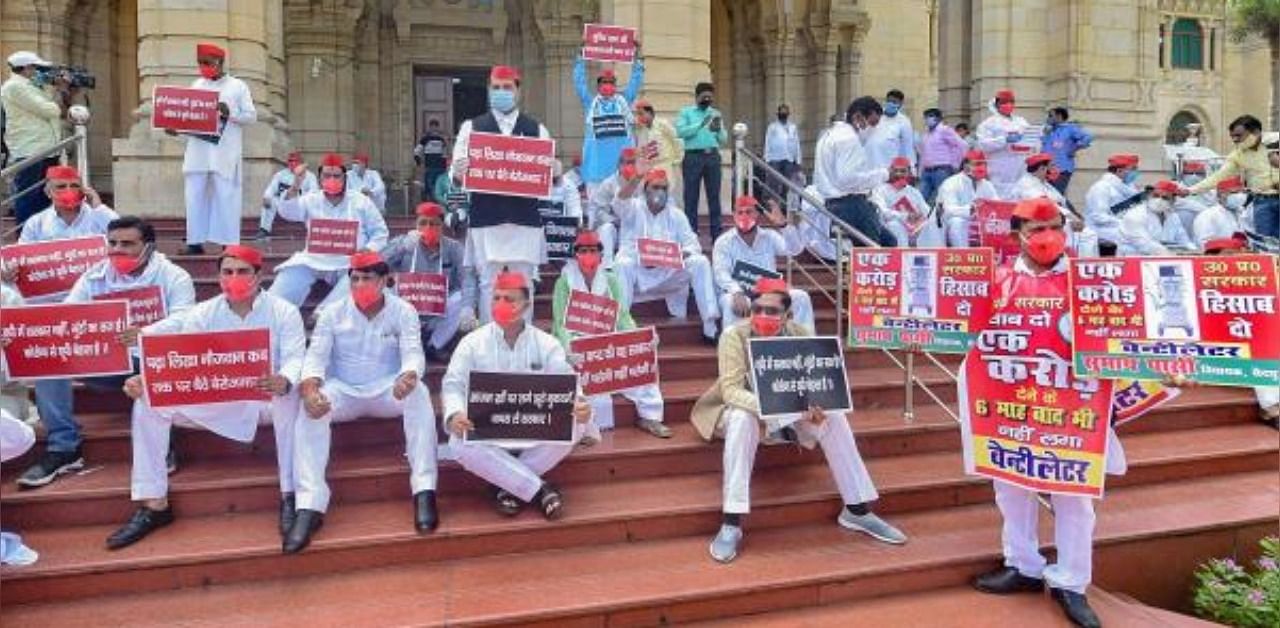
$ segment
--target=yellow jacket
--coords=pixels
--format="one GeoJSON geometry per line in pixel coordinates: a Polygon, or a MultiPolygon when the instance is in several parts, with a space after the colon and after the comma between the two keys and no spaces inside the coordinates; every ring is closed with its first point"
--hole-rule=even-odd
{"type": "MultiPolygon", "coordinates": [[[[730,405],[759,415],[759,406],[757,397],[750,387],[750,377],[747,341],[751,336],[750,320],[744,320],[723,331],[717,349],[719,375],[717,380],[696,402],[691,414],[691,420],[700,435],[708,441],[713,439],[723,411],[730,405]]],[[[793,321],[788,321],[780,335],[795,337],[805,337],[813,335],[805,328],[793,321]]]]}
{"type": "Polygon", "coordinates": [[[1239,146],[1229,154],[1223,167],[1213,173],[1204,180],[1190,187],[1191,194],[1199,194],[1216,188],[1219,182],[1232,176],[1241,175],[1246,186],[1255,193],[1268,193],[1273,194],[1280,190],[1280,172],[1268,162],[1266,150],[1259,144],[1250,150],[1239,146]]]}
{"type": "Polygon", "coordinates": [[[673,170],[682,158],[683,152],[683,146],[672,124],[664,118],[655,118],[650,128],[639,125],[635,126],[636,140],[636,145],[640,150],[640,154],[644,155],[644,148],[652,142],[656,144],[657,150],[657,157],[652,164],[667,170],[669,175],[673,174],[673,170]]]}

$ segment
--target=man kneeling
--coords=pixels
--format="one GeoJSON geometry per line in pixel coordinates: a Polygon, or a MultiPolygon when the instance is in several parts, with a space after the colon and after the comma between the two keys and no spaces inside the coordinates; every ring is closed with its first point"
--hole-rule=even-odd
{"type": "MultiPolygon", "coordinates": [[[[759,401],[751,390],[747,342],[751,338],[782,336],[803,337],[812,334],[791,319],[791,300],[785,280],[765,278],[757,283],[750,321],[741,322],[725,330],[718,343],[719,376],[717,382],[695,404],[691,418],[701,436],[709,441],[717,437],[724,438],[723,524],[710,545],[711,557],[724,564],[736,558],[743,535],[740,520],[750,509],[750,480],[762,430],[777,431],[758,415],[759,401]]],[[[844,504],[837,521],[842,527],[863,532],[885,543],[900,544],[907,542],[905,535],[870,511],[868,504],[879,497],[856,446],[851,428],[844,413],[812,407],[805,417],[790,425],[801,445],[811,448],[816,444],[821,446],[844,504]]]]}

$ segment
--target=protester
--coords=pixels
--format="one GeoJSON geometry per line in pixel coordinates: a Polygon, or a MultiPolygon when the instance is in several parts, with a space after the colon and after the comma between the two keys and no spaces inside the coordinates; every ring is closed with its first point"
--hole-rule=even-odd
{"type": "MultiPolygon", "coordinates": [[[[776,121],[770,122],[766,130],[763,157],[769,166],[785,177],[790,178],[794,172],[802,168],[803,161],[797,124],[790,119],[790,107],[786,104],[780,104],[776,110],[776,121]]],[[[772,188],[779,198],[785,198],[786,188],[779,183],[772,188]]]]}
{"type": "MultiPolygon", "coordinates": [[[[45,193],[52,201],[49,206],[32,215],[23,223],[19,239],[19,243],[27,243],[105,234],[107,225],[113,220],[119,218],[118,214],[102,202],[98,193],[83,183],[80,174],[73,166],[51,166],[45,173],[45,193]]],[[[5,281],[12,281],[13,277],[6,277],[5,281]]]]}
{"type": "Polygon", "coordinates": [[[991,182],[1003,200],[1017,200],[1015,187],[1024,170],[1026,157],[1035,151],[1035,146],[1027,135],[1031,127],[1025,119],[1014,114],[1015,98],[1013,91],[1005,89],[997,91],[989,106],[991,113],[976,129],[977,147],[987,155],[991,182]]]}
{"type": "Polygon", "coordinates": [[[1052,163],[1052,156],[1047,153],[1036,153],[1026,158],[1026,170],[1015,187],[1014,193],[1017,200],[1028,200],[1038,198],[1046,198],[1052,201],[1067,218],[1069,228],[1068,245],[1074,256],[1083,257],[1097,257],[1100,251],[1098,235],[1086,226],[1083,221],[1075,217],[1067,200],[1052,183],[1058,175],[1052,163]]]}
{"type": "Polygon", "coordinates": [[[961,164],[961,172],[949,178],[940,186],[937,197],[937,211],[941,212],[944,219],[947,244],[951,247],[967,247],[971,245],[970,238],[975,205],[979,200],[999,200],[998,194],[988,178],[988,171],[985,155],[977,149],[967,152],[961,164]]]}
{"type": "Polygon", "coordinates": [[[899,123],[889,121],[887,117],[883,115],[883,109],[881,104],[873,98],[865,97],[865,114],[864,118],[867,127],[866,132],[860,134],[868,158],[872,167],[888,169],[893,160],[901,156],[901,139],[899,135],[899,123]]]}
{"type": "Polygon", "coordinates": [[[1229,127],[1230,136],[1236,147],[1227,157],[1222,167],[1203,180],[1189,188],[1190,194],[1198,194],[1214,189],[1222,180],[1234,176],[1240,176],[1253,196],[1253,220],[1255,233],[1272,238],[1280,237],[1280,167],[1273,164],[1267,150],[1262,144],[1262,123],[1252,115],[1244,115],[1233,120],[1229,127]]]}
{"type": "MultiPolygon", "coordinates": [[[[587,208],[588,218],[588,226],[599,235],[602,243],[605,267],[612,267],[617,249],[619,218],[614,209],[614,203],[624,183],[638,181],[644,166],[639,159],[639,151],[634,148],[626,148],[620,152],[617,170],[597,186],[589,196],[587,208]]],[[[632,185],[628,187],[629,199],[640,192],[640,186],[632,185]]]]}
{"type": "Polygon", "coordinates": [[[283,553],[290,554],[303,550],[322,525],[331,495],[326,478],[332,435],[331,424],[364,417],[401,418],[405,437],[405,451],[409,464],[415,528],[419,534],[435,531],[439,521],[436,502],[437,470],[437,432],[434,410],[424,378],[425,370],[417,311],[412,306],[387,291],[390,268],[376,252],[362,251],[350,257],[351,296],[321,311],[301,371],[300,393],[306,417],[300,416],[296,424],[295,471],[297,486],[297,515],[283,542],[283,553]]]}
{"type": "Polygon", "coordinates": [[[911,164],[906,158],[898,157],[891,162],[888,181],[877,186],[871,195],[871,200],[878,208],[882,225],[895,237],[897,247],[945,247],[945,236],[933,209],[911,182],[911,164]]]}
{"type": "MultiPolygon", "coordinates": [[[[813,332],[793,320],[792,303],[786,282],[780,279],[762,279],[755,287],[750,319],[727,328],[718,343],[717,354],[719,373],[715,384],[696,401],[691,419],[700,436],[707,441],[723,437],[723,522],[709,549],[712,559],[726,564],[736,558],[743,539],[742,520],[750,510],[750,481],[762,432],[778,432],[782,426],[760,416],[757,393],[752,390],[748,354],[749,339],[767,337],[809,337],[813,332]]],[[[843,503],[837,522],[843,528],[863,532],[882,542],[900,545],[908,540],[904,534],[871,512],[869,505],[879,497],[859,452],[845,413],[814,406],[799,420],[789,425],[801,446],[811,448],[820,444],[843,503]]]]}
{"type": "Polygon", "coordinates": [[[385,215],[387,194],[386,187],[379,172],[369,168],[369,157],[367,153],[357,152],[351,159],[347,173],[347,186],[353,193],[361,193],[370,199],[379,212],[385,215]]]}
{"type": "Polygon", "coordinates": [[[542,478],[572,452],[574,443],[581,438],[592,415],[591,407],[581,396],[574,402],[572,438],[570,442],[540,442],[515,453],[490,443],[466,440],[464,435],[474,427],[467,414],[471,372],[532,373],[566,374],[573,373],[563,348],[555,337],[527,323],[523,310],[533,308],[528,279],[517,272],[505,272],[496,277],[491,300],[491,321],[463,338],[453,354],[442,383],[442,404],[451,452],[462,467],[493,486],[495,507],[502,515],[515,516],[528,504],[533,504],[547,520],[559,518],[564,512],[564,498],[560,490],[542,478]]]}
{"type": "Polygon", "coordinates": [[[134,400],[131,423],[133,454],[131,477],[131,499],[139,505],[127,522],[105,540],[108,549],[116,550],[135,543],[157,529],[173,522],[175,515],[167,496],[169,487],[166,460],[173,425],[199,426],[223,437],[245,443],[252,443],[259,421],[273,424],[281,500],[279,523],[282,539],[291,526],[295,516],[294,427],[299,407],[298,389],[306,344],[305,331],[298,308],[261,290],[262,253],[248,246],[230,245],[223,251],[219,261],[220,294],[185,311],[152,324],[141,330],[144,335],[266,329],[270,332],[270,374],[260,377],[257,388],[272,395],[270,401],[238,401],[157,409],[149,404],[142,377],[135,375],[124,382],[124,392],[134,400]]]}
{"type": "Polygon", "coordinates": [[[643,159],[648,168],[662,168],[667,172],[672,185],[672,194],[679,194],[679,168],[683,150],[683,146],[675,128],[668,119],[656,117],[654,106],[644,99],[635,100],[633,108],[636,123],[635,128],[635,144],[638,157],[643,159]]]}
{"type": "MultiPolygon", "coordinates": [[[[896,238],[881,226],[877,210],[868,197],[875,187],[889,178],[887,168],[874,166],[863,144],[863,139],[873,130],[875,121],[879,117],[880,107],[873,98],[864,96],[853,100],[848,107],[843,121],[837,121],[818,142],[815,151],[814,185],[829,211],[871,241],[884,246],[896,246],[896,238]]],[[[867,246],[868,243],[855,238],[853,246],[867,246]]]]}
{"type": "MultiPolygon", "coordinates": [[[[726,329],[750,315],[752,281],[747,285],[734,277],[734,268],[740,261],[770,273],[777,273],[777,257],[791,258],[800,253],[804,244],[800,234],[772,199],[766,203],[769,208],[764,214],[768,228],[762,229],[760,225],[761,212],[757,200],[749,195],[737,198],[733,217],[735,228],[721,235],[714,243],[712,256],[715,282],[719,292],[719,305],[722,316],[722,327],[726,329]]],[[[807,291],[792,288],[788,294],[792,302],[795,321],[811,333],[817,330],[813,306],[807,291]]]]}
{"type": "Polygon", "coordinates": [[[1135,154],[1120,153],[1111,155],[1108,159],[1107,171],[1089,189],[1087,193],[1084,219],[1086,226],[1095,231],[1099,236],[1100,244],[1106,243],[1109,248],[1117,246],[1121,240],[1119,214],[1126,210],[1126,204],[1131,205],[1140,201],[1138,195],[1142,192],[1135,185],[1139,175],[1139,157],[1135,154]]]}
{"type": "Polygon", "coordinates": [[[698,220],[701,189],[705,187],[711,236],[712,240],[718,237],[722,228],[722,208],[720,200],[720,189],[722,176],[720,150],[728,145],[728,130],[725,126],[721,112],[712,106],[714,99],[714,86],[708,82],[699,82],[694,89],[696,104],[684,107],[680,112],[675,127],[684,147],[684,155],[681,167],[684,189],[683,200],[685,213],[690,226],[695,234],[699,233],[698,220]]]}
{"type": "Polygon", "coordinates": [[[417,164],[423,166],[424,172],[422,197],[424,201],[431,200],[443,204],[446,199],[434,195],[438,178],[447,172],[448,143],[440,128],[440,123],[438,119],[433,118],[428,121],[428,127],[419,140],[414,149],[414,159],[417,164]]]}
{"type": "MultiPolygon", "coordinates": [[[[884,164],[898,157],[907,159],[914,171],[916,163],[916,151],[915,134],[909,116],[901,112],[905,97],[902,91],[895,88],[888,91],[882,110],[883,114],[877,122],[872,125],[876,127],[875,135],[884,137],[887,145],[892,146],[894,150],[888,154],[884,164]]],[[[873,139],[868,144],[877,145],[877,140],[873,139]]]]}
{"type": "MultiPolygon", "coordinates": [[[[3,142],[8,149],[8,165],[13,165],[51,148],[61,140],[64,132],[64,118],[77,89],[71,86],[63,72],[52,76],[52,81],[47,81],[51,64],[30,51],[16,51],[6,59],[12,75],[0,87],[0,106],[3,110],[4,125],[3,142]]],[[[38,184],[43,174],[50,168],[59,165],[60,154],[55,153],[37,161],[17,172],[12,180],[11,191],[14,195],[14,217],[19,225],[48,205],[50,198],[38,184]]]]}
{"type": "Polygon", "coordinates": [[[969,149],[976,149],[976,138],[972,134],[969,124],[965,122],[961,122],[956,124],[954,128],[958,136],[967,144],[969,149]]]}
{"type": "Polygon", "coordinates": [[[1058,106],[1049,110],[1043,134],[1043,144],[1046,151],[1052,155],[1054,165],[1059,175],[1050,183],[1065,197],[1072,176],[1076,168],[1076,155],[1079,151],[1091,147],[1093,136],[1077,124],[1069,121],[1069,113],[1067,108],[1058,106]]]}
{"type": "Polygon", "coordinates": [[[612,69],[603,69],[597,77],[595,93],[588,90],[586,72],[586,60],[580,55],[576,58],[573,70],[574,87],[585,115],[581,173],[589,194],[594,187],[613,173],[621,149],[634,145],[632,131],[634,120],[630,103],[634,102],[644,83],[644,62],[639,53],[639,44],[637,40],[635,60],[631,67],[630,80],[621,93],[618,92],[617,77],[612,69]]]}
{"type": "Polygon", "coordinates": [[[315,175],[306,166],[300,152],[294,151],[287,156],[285,167],[275,173],[263,192],[263,200],[257,235],[257,239],[261,240],[269,238],[272,232],[275,217],[278,212],[279,206],[284,200],[285,195],[293,186],[296,175],[294,171],[303,171],[300,193],[307,194],[319,190],[319,185],[315,175]]]}
{"type": "Polygon", "coordinates": [[[921,192],[928,204],[932,206],[936,199],[938,189],[944,181],[956,173],[969,148],[968,144],[949,126],[943,122],[941,109],[931,108],[924,111],[925,131],[921,135],[919,144],[921,192]]]}
{"type": "Polygon", "coordinates": [[[1198,250],[1173,208],[1173,200],[1182,190],[1176,182],[1161,179],[1155,186],[1149,199],[1128,209],[1121,219],[1118,256],[1139,256],[1168,255],[1171,247],[1185,251],[1198,250]]]}
{"type": "Polygon", "coordinates": [[[1230,177],[1219,182],[1216,193],[1216,202],[1198,214],[1193,222],[1191,232],[1196,245],[1203,248],[1211,241],[1220,241],[1242,231],[1239,214],[1243,210],[1248,197],[1242,181],[1239,177],[1230,177]]]}
{"type": "Polygon", "coordinates": [[[244,127],[257,121],[257,114],[248,86],[241,80],[228,74],[225,67],[227,54],[225,49],[212,44],[197,44],[196,55],[201,77],[193,81],[192,88],[219,91],[219,132],[216,138],[187,135],[183,167],[187,216],[186,254],[202,254],[205,241],[225,245],[240,243],[243,167],[242,159],[244,127]]]}

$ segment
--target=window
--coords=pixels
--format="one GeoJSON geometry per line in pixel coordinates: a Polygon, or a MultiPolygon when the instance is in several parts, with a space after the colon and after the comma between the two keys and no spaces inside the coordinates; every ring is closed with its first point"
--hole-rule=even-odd
{"type": "Polygon", "coordinates": [[[1161,23],[1159,27],[1158,50],[1158,65],[1162,70],[1165,66],[1166,26],[1162,23],[1161,23]]]}
{"type": "Polygon", "coordinates": [[[1172,44],[1171,65],[1175,68],[1200,70],[1204,68],[1203,59],[1203,41],[1204,35],[1198,21],[1190,18],[1179,18],[1173,22],[1172,33],[1172,44]]]}

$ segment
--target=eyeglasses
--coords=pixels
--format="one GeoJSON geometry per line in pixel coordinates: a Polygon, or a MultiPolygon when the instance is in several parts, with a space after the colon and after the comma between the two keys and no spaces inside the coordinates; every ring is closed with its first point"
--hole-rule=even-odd
{"type": "Polygon", "coordinates": [[[760,314],[772,316],[782,316],[786,312],[785,308],[774,306],[770,306],[753,304],[750,311],[754,314],[760,314]]]}
{"type": "Polygon", "coordinates": [[[574,254],[595,253],[602,253],[602,247],[586,246],[588,247],[574,247],[574,254]]]}

